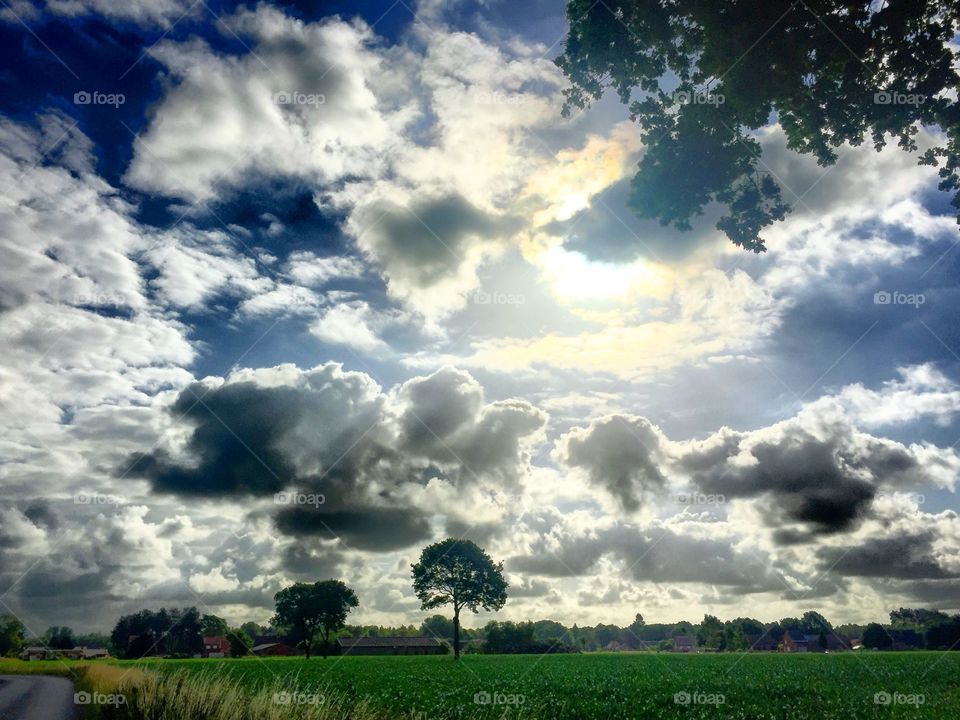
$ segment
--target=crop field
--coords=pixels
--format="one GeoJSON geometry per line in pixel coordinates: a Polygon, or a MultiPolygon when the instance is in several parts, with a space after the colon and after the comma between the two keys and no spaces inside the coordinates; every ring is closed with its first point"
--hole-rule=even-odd
{"type": "Polygon", "coordinates": [[[681,655],[661,653],[506,656],[467,655],[457,664],[449,657],[400,657],[282,658],[227,660],[146,661],[139,664],[165,673],[176,669],[212,679],[230,678],[252,693],[270,691],[278,703],[291,705],[317,702],[328,692],[355,703],[365,702],[389,717],[440,720],[459,718],[536,718],[626,720],[633,718],[694,718],[845,719],[898,717],[960,719],[960,653],[901,652],[793,655],[775,654],[721,654],[681,655]]]}

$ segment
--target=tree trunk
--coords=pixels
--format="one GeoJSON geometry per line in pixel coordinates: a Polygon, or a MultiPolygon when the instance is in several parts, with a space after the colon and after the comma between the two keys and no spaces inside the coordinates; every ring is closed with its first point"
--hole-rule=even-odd
{"type": "Polygon", "coordinates": [[[312,634],[307,636],[305,643],[306,660],[310,660],[310,653],[312,642],[312,634]]]}
{"type": "Polygon", "coordinates": [[[453,621],[454,629],[454,659],[457,660],[460,658],[460,633],[459,612],[459,608],[455,608],[453,621]]]}

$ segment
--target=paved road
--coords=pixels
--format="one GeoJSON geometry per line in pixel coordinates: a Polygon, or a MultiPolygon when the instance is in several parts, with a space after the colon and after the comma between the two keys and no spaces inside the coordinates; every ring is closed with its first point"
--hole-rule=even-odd
{"type": "Polygon", "coordinates": [[[78,720],[81,716],[81,706],[74,704],[74,686],[69,679],[58,677],[19,675],[0,675],[0,720],[78,720]]]}

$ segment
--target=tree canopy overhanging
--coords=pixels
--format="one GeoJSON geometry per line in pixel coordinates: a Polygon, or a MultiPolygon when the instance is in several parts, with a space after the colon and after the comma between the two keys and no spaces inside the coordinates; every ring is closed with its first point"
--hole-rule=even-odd
{"type": "Polygon", "coordinates": [[[960,82],[956,69],[960,46],[951,43],[960,29],[960,4],[953,0],[628,0],[609,2],[569,0],[566,11],[570,27],[563,54],[555,61],[571,83],[565,91],[564,116],[599,99],[608,88],[614,90],[641,128],[645,150],[631,184],[630,208],[638,215],[685,231],[710,202],[727,209],[717,225],[737,246],[760,253],[766,249],[760,230],[785,217],[790,209],[776,176],[762,162],[760,143],[751,134],[776,119],[784,130],[789,150],[813,155],[822,167],[837,162],[836,148],[846,143],[857,147],[868,139],[880,151],[892,135],[902,149],[918,154],[919,163],[939,167],[939,189],[954,193],[952,204],[960,212],[960,112],[956,97],[960,82]],[[920,154],[915,138],[921,127],[939,128],[944,140],[920,154]]]}

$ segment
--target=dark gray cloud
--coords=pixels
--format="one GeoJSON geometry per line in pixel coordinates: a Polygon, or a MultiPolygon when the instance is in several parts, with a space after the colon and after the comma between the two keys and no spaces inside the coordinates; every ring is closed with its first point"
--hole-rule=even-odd
{"type": "Polygon", "coordinates": [[[600,558],[607,556],[622,565],[624,575],[638,582],[671,583],[698,583],[735,588],[741,594],[784,590],[785,580],[764,555],[739,552],[728,540],[696,537],[681,534],[666,526],[639,527],[627,524],[618,524],[594,533],[560,535],[558,543],[542,537],[528,554],[510,558],[507,565],[510,571],[555,577],[572,577],[586,575],[595,569],[600,558]]]}
{"type": "Polygon", "coordinates": [[[35,526],[44,528],[48,530],[53,531],[57,529],[59,525],[59,520],[49,501],[42,499],[35,499],[26,506],[23,512],[24,516],[32,522],[35,526]]]}
{"type": "Polygon", "coordinates": [[[662,460],[660,448],[662,432],[645,418],[616,415],[595,421],[587,428],[576,428],[564,436],[558,445],[557,458],[570,467],[584,469],[592,483],[609,491],[627,512],[639,510],[645,495],[663,490],[666,484],[666,479],[660,467],[662,460]]]}
{"type": "Polygon", "coordinates": [[[824,548],[818,553],[823,571],[840,575],[904,579],[944,579],[960,577],[960,573],[947,569],[933,552],[933,543],[938,537],[932,530],[890,537],[870,538],[852,547],[836,547],[824,548]]]}
{"type": "Polygon", "coordinates": [[[312,547],[301,539],[284,548],[281,554],[281,563],[284,569],[301,577],[336,577],[346,559],[342,553],[320,545],[312,547]]]}
{"type": "Polygon", "coordinates": [[[626,513],[634,512],[642,506],[644,497],[665,490],[668,476],[681,484],[689,482],[700,492],[725,499],[746,498],[758,500],[763,519],[774,531],[774,539],[781,544],[800,544],[819,536],[852,531],[870,514],[874,499],[881,488],[908,488],[941,483],[955,475],[959,460],[955,451],[926,445],[906,445],[858,431],[837,403],[828,398],[805,407],[795,418],[745,433],[723,428],[702,441],[671,441],[646,419],[633,416],[610,416],[569,432],[558,441],[556,457],[569,467],[585,469],[588,481],[610,493],[626,513]]]}
{"type": "Polygon", "coordinates": [[[300,394],[293,388],[262,388],[250,382],[240,382],[212,390],[201,383],[194,383],[183,390],[168,411],[178,420],[194,427],[187,447],[192,460],[190,464],[179,463],[163,450],[133,455],[119,473],[149,479],[157,492],[168,492],[186,495],[231,495],[275,493],[295,479],[296,470],[278,444],[302,421],[305,409],[300,394]]]}
{"type": "Polygon", "coordinates": [[[407,547],[430,538],[432,533],[428,520],[428,514],[421,510],[410,507],[390,508],[356,505],[349,509],[337,510],[324,507],[314,508],[290,508],[280,511],[276,517],[276,526],[281,532],[291,535],[312,535],[330,539],[341,539],[348,549],[383,551],[407,547]]]}
{"type": "Polygon", "coordinates": [[[451,195],[421,200],[404,207],[388,201],[381,201],[365,208],[358,221],[362,225],[367,220],[379,219],[363,237],[362,243],[384,267],[390,279],[401,279],[421,287],[428,287],[457,272],[470,250],[469,245],[474,239],[492,240],[519,229],[522,225],[518,218],[500,218],[489,215],[471,204],[460,195],[451,195]]]}
{"type": "Polygon", "coordinates": [[[275,514],[276,528],[289,535],[341,538],[346,546],[364,550],[386,550],[405,547],[430,537],[429,516],[446,511],[441,507],[420,507],[415,496],[434,477],[459,487],[487,483],[511,487],[526,470],[530,461],[528,443],[546,422],[546,415],[528,403],[514,400],[485,403],[481,386],[467,372],[445,367],[432,375],[413,379],[386,394],[365,374],[344,372],[338,365],[330,364],[307,371],[284,367],[252,372],[221,384],[197,383],[184,390],[169,409],[175,424],[193,427],[185,448],[175,459],[167,449],[136,455],[118,473],[148,479],[156,492],[190,496],[244,498],[294,491],[274,500],[283,505],[275,514]]]}

